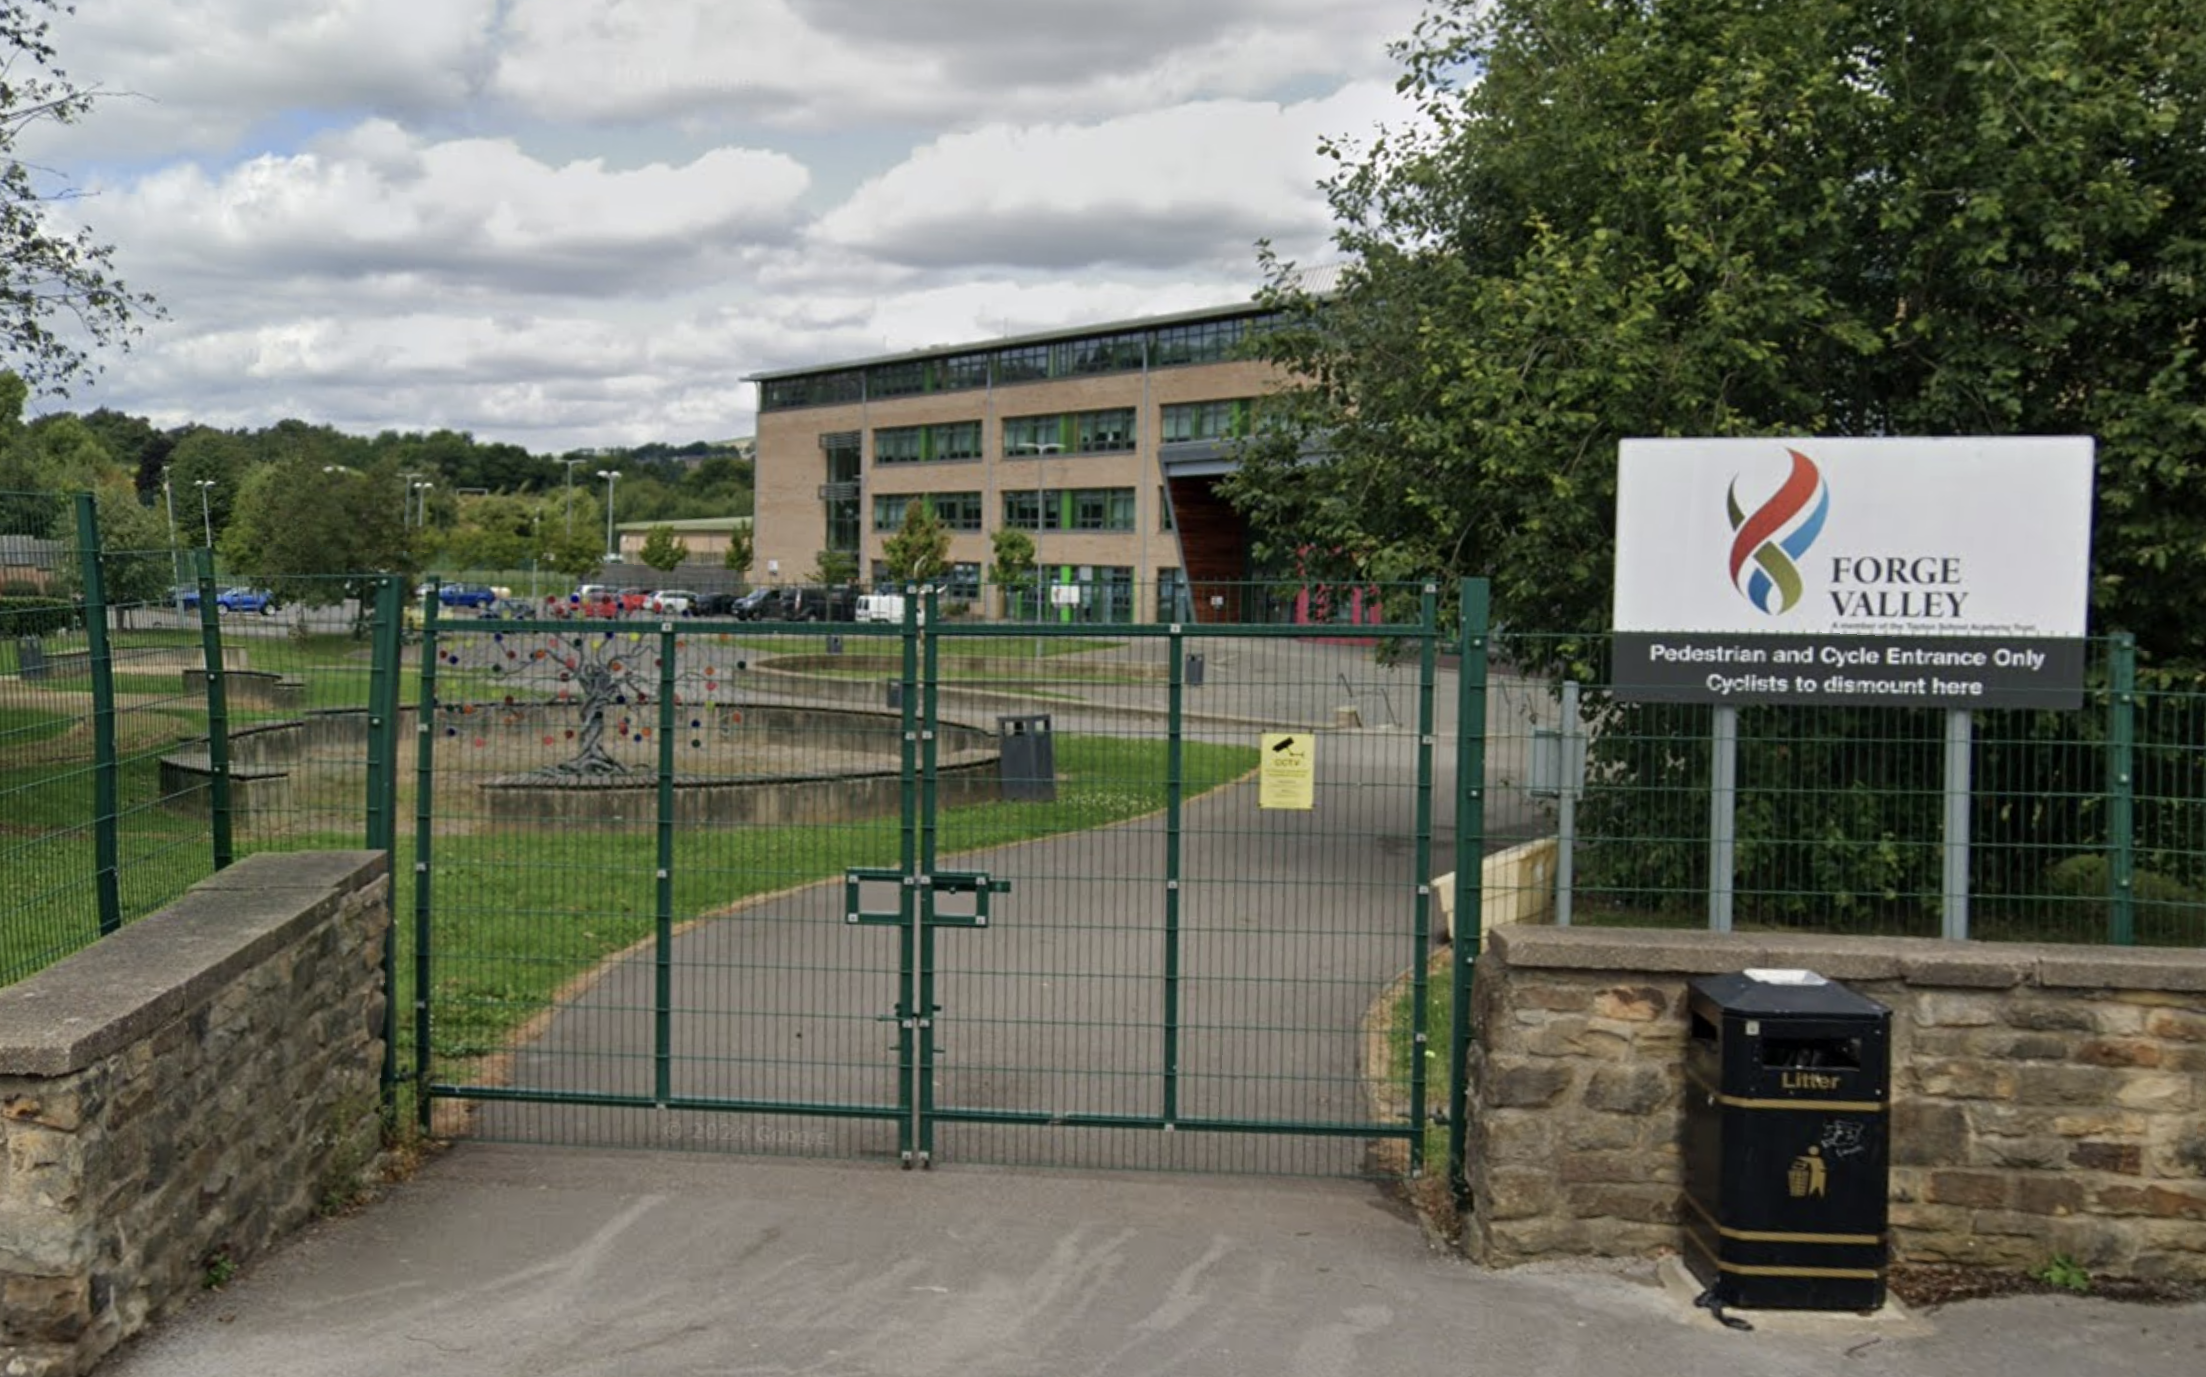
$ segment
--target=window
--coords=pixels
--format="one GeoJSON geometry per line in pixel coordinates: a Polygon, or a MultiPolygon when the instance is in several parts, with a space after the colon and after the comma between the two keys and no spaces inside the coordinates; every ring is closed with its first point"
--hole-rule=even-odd
{"type": "Polygon", "coordinates": [[[1249,434],[1253,405],[1249,399],[1232,399],[1163,406],[1161,413],[1161,441],[1166,444],[1213,441],[1249,434]]]}
{"type": "Polygon", "coordinates": [[[1028,531],[1133,531],[1136,527],[1135,489],[1129,488],[1006,492],[1002,495],[1004,527],[1028,531]]]}
{"type": "Polygon", "coordinates": [[[1005,418],[1002,452],[1005,458],[1036,457],[1062,452],[1078,454],[1132,451],[1136,446],[1135,413],[1134,408],[1119,408],[1101,411],[1005,418]]]}
{"type": "Polygon", "coordinates": [[[1049,376],[1049,348],[1046,344],[996,350],[993,355],[994,382],[1004,384],[1045,379],[1049,376]]]}
{"type": "Polygon", "coordinates": [[[1032,532],[1042,529],[1041,512],[1049,495],[1035,491],[1012,491],[1002,494],[1003,528],[1032,532]]]}
{"type": "Polygon", "coordinates": [[[1135,447],[1135,412],[1131,407],[1113,410],[1079,413],[1072,417],[1073,452],[1092,453],[1132,451],[1135,447]]]}
{"type": "Polygon", "coordinates": [[[1203,322],[1160,328],[1154,332],[1151,361],[1154,367],[1219,361],[1233,356],[1245,334],[1246,320],[1236,319],[1203,322]]]}
{"type": "Polygon", "coordinates": [[[971,460],[982,458],[982,423],[978,420],[966,422],[943,423],[929,427],[929,458],[936,460],[971,460]]]}
{"type": "Polygon", "coordinates": [[[822,434],[819,441],[825,460],[828,483],[825,488],[825,550],[855,552],[860,545],[860,518],[859,479],[861,467],[861,434],[855,431],[822,434]]]}
{"type": "Polygon", "coordinates": [[[940,360],[938,368],[939,378],[938,385],[941,390],[965,390],[987,387],[989,380],[990,357],[986,352],[952,356],[940,360]]]}
{"type": "Polygon", "coordinates": [[[875,464],[884,464],[973,460],[981,457],[982,427],[979,421],[875,429],[875,464]]]}
{"type": "Polygon", "coordinates": [[[937,494],[933,496],[935,513],[945,527],[954,531],[980,531],[983,525],[982,495],[976,491],[937,494]]]}
{"type": "Polygon", "coordinates": [[[1116,335],[1094,336],[1060,342],[1052,346],[1051,375],[1059,377],[1139,370],[1144,364],[1145,338],[1138,332],[1116,335]]]}
{"type": "Polygon", "coordinates": [[[873,510],[873,526],[878,531],[894,530],[902,525],[906,509],[911,499],[911,494],[885,494],[875,496],[873,510]]]}
{"type": "Polygon", "coordinates": [[[942,594],[945,599],[963,600],[968,602],[977,601],[981,594],[981,565],[976,562],[958,562],[951,565],[940,583],[942,594]]]}
{"type": "Polygon", "coordinates": [[[1168,487],[1160,484],[1157,489],[1158,531],[1168,533],[1175,530],[1174,514],[1168,487]]]}
{"type": "Polygon", "coordinates": [[[1165,623],[1194,621],[1193,612],[1181,571],[1175,567],[1158,570],[1156,612],[1157,621],[1165,623]]]}
{"type": "Polygon", "coordinates": [[[924,427],[877,428],[874,432],[874,461],[876,465],[919,462],[924,458],[924,427]]]}
{"type": "Polygon", "coordinates": [[[1070,494],[1071,529],[1082,531],[1131,531],[1135,529],[1135,492],[1129,488],[1077,490],[1070,494]]]}
{"type": "MultiPolygon", "coordinates": [[[[978,491],[931,494],[931,503],[936,517],[948,529],[959,531],[979,531],[982,527],[982,498],[978,491]]],[[[920,497],[916,494],[879,494],[874,497],[873,524],[876,531],[886,532],[901,527],[909,504],[920,497]]]]}
{"type": "Polygon", "coordinates": [[[1007,418],[1003,424],[1003,455],[1007,458],[1028,457],[1061,451],[1065,448],[1063,417],[1058,414],[1007,418]]]}
{"type": "Polygon", "coordinates": [[[868,400],[916,394],[926,391],[929,371],[927,361],[915,360],[891,364],[877,365],[866,371],[865,390],[868,400]]]}
{"type": "Polygon", "coordinates": [[[863,398],[864,375],[856,369],[762,381],[760,395],[760,410],[776,410],[807,406],[855,402],[863,398]]]}

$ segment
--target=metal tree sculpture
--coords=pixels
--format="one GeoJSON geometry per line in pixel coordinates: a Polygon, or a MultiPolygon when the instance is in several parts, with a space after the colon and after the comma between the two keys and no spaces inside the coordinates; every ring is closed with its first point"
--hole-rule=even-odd
{"type": "MultiPolygon", "coordinates": [[[[621,763],[607,747],[609,716],[620,707],[650,703],[652,678],[658,667],[656,637],[607,630],[593,633],[547,635],[542,643],[525,650],[502,633],[474,643],[487,649],[490,672],[513,683],[552,694],[558,702],[574,701],[580,717],[575,753],[567,759],[530,771],[529,776],[550,780],[618,779],[649,772],[621,763]]],[[[707,657],[703,666],[686,669],[679,678],[686,691],[677,691],[675,701],[724,702],[724,682],[713,658],[707,657]]],[[[465,662],[456,652],[449,657],[454,665],[465,662]]]]}

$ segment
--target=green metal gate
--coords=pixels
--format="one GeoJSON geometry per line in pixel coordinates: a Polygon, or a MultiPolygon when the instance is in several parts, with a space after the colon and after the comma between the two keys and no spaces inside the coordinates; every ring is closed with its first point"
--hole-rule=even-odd
{"type": "Polygon", "coordinates": [[[414,794],[412,966],[417,1109],[440,1130],[528,1140],[932,1160],[1340,1174],[1417,1170],[1437,1101],[1424,1073],[1435,876],[1477,830],[1476,807],[1453,810],[1441,782],[1457,712],[1478,711],[1464,682],[1441,694],[1438,596],[1423,589],[1414,623],[1043,625],[966,619],[931,592],[905,598],[905,624],[798,626],[683,620],[441,619],[427,600],[414,794]]]}

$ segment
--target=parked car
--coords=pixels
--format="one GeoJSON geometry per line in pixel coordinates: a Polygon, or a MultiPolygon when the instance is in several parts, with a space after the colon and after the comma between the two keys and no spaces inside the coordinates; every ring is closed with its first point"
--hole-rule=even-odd
{"type": "Polygon", "coordinates": [[[875,593],[860,595],[856,600],[854,611],[854,620],[860,622],[873,622],[891,624],[901,624],[905,618],[906,608],[906,597],[900,593],[875,593]]]}
{"type": "Polygon", "coordinates": [[[489,608],[499,602],[499,595],[496,589],[486,585],[467,583],[442,584],[437,592],[440,600],[445,607],[489,608]]]}
{"type": "Polygon", "coordinates": [[[253,612],[264,616],[272,614],[279,605],[273,594],[265,589],[245,587],[230,587],[220,590],[216,599],[219,609],[230,612],[253,612]]]}
{"type": "Polygon", "coordinates": [[[737,615],[735,609],[745,595],[730,591],[720,591],[702,595],[692,610],[695,615],[702,617],[733,617],[737,615]]]}
{"type": "Polygon", "coordinates": [[[662,615],[684,615],[694,611],[699,600],[699,594],[689,590],[670,589],[653,591],[646,598],[645,609],[652,613],[662,615]]]}
{"type": "Polygon", "coordinates": [[[196,610],[201,606],[200,590],[197,584],[179,584],[171,587],[165,600],[165,605],[186,610],[196,610]]]}

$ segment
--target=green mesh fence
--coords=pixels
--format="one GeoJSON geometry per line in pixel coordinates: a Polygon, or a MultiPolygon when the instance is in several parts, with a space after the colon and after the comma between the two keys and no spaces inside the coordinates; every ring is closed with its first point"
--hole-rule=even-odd
{"type": "Polygon", "coordinates": [[[1437,621],[1409,589],[1410,626],[1204,620],[1175,625],[988,619],[989,595],[898,624],[579,616],[564,620],[430,619],[423,734],[410,788],[416,875],[411,978],[428,991],[417,1026],[424,1116],[442,1130],[538,1140],[880,1157],[1335,1174],[1404,1171],[1427,1118],[1423,1002],[1436,836],[1450,826],[1435,767],[1455,706],[1436,694],[1437,621]]]}
{"type": "MultiPolygon", "coordinates": [[[[2190,945],[2206,942],[2206,781],[2198,759],[2206,698],[2186,685],[2137,684],[2125,641],[2094,642],[2084,705],[2074,710],[1985,710],[1965,714],[1960,830],[1951,823],[1955,786],[1949,713],[1929,708],[1746,707],[1737,713],[1731,924],[1739,929],[1923,936],[2003,940],[2190,945]]],[[[1714,849],[1715,708],[1704,704],[1618,702],[1604,690],[1605,641],[1520,635],[1504,638],[1492,685],[1501,709],[1490,732],[1503,780],[1490,809],[1534,844],[1495,894],[1510,917],[1584,924],[1710,927],[1710,896],[1721,873],[1714,849]],[[1576,681],[1577,712],[1565,712],[1565,685],[1576,681]],[[1569,666],[1538,674],[1524,666],[1569,666]]]]}
{"type": "Polygon", "coordinates": [[[163,905],[231,859],[256,850],[362,846],[368,840],[369,685],[375,670],[369,621],[356,596],[375,579],[297,580],[280,601],[214,577],[201,552],[101,548],[96,517],[80,510],[79,538],[67,541],[9,537],[18,553],[0,607],[0,980],[10,982],[163,905]]]}

